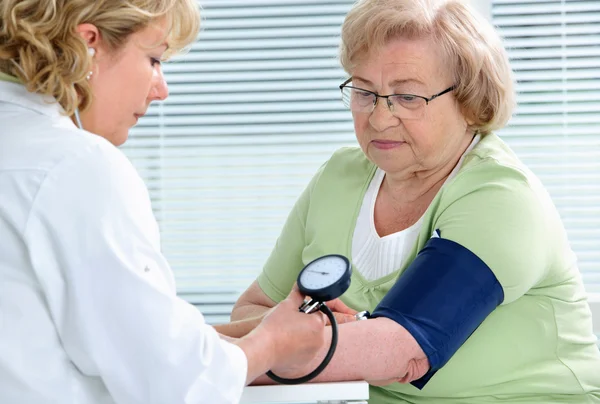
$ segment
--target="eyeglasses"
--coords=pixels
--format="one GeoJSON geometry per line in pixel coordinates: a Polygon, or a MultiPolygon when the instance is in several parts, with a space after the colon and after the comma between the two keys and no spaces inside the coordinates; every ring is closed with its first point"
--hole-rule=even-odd
{"type": "Polygon", "coordinates": [[[352,86],[352,78],[350,78],[339,86],[342,93],[342,100],[345,106],[349,108],[351,111],[365,113],[372,113],[380,97],[386,99],[388,108],[393,115],[401,119],[421,119],[424,113],[424,106],[438,97],[454,90],[457,87],[454,85],[428,98],[427,97],[411,94],[402,94],[380,95],[371,91],[352,86]]]}

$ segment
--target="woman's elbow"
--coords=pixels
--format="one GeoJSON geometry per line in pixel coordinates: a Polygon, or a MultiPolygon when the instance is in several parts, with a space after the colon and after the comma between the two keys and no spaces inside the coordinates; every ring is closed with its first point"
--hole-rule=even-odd
{"type": "Polygon", "coordinates": [[[404,373],[400,372],[400,376],[383,380],[366,380],[370,385],[377,386],[386,386],[397,382],[400,383],[409,383],[413,381],[417,380],[425,375],[429,369],[429,364],[427,358],[423,359],[410,359],[406,365],[404,373]]]}

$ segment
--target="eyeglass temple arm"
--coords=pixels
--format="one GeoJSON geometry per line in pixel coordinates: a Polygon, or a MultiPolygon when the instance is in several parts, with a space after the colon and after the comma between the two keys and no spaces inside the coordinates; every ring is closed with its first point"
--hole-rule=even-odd
{"type": "Polygon", "coordinates": [[[456,85],[454,85],[450,87],[437,94],[436,94],[429,98],[430,99],[425,98],[427,104],[431,101],[438,97],[456,89],[456,85]]]}

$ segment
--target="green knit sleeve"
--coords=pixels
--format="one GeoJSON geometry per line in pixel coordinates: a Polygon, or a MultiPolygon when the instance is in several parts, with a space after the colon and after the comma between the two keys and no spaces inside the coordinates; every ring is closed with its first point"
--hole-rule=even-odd
{"type": "Polygon", "coordinates": [[[265,294],[274,301],[278,302],[284,299],[289,293],[299,273],[304,266],[302,255],[305,245],[305,237],[306,219],[310,206],[311,194],[325,166],[323,165],[297,200],[287,219],[272,251],[262,271],[257,280],[259,285],[265,294]]]}
{"type": "Polygon", "coordinates": [[[457,176],[444,191],[441,213],[435,223],[435,228],[440,229],[441,237],[452,240],[469,249],[485,262],[494,273],[504,291],[504,304],[512,302],[525,294],[545,277],[547,269],[551,264],[552,235],[557,234],[555,226],[560,220],[550,199],[538,181],[531,182],[525,174],[518,169],[499,165],[492,162],[485,162],[457,176]]]}

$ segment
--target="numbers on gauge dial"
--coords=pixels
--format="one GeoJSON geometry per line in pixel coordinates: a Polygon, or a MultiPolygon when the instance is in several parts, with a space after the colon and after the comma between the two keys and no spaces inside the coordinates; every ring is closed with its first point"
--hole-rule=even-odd
{"type": "Polygon", "coordinates": [[[318,290],[332,285],[342,278],[347,270],[347,263],[343,258],[334,256],[328,256],[314,262],[304,269],[299,280],[305,289],[318,290]]]}

